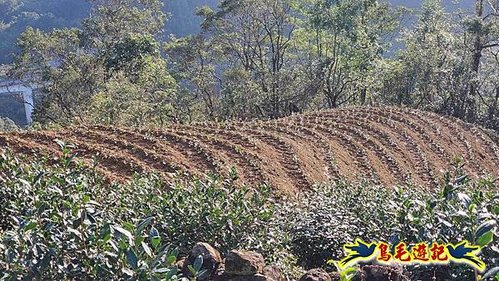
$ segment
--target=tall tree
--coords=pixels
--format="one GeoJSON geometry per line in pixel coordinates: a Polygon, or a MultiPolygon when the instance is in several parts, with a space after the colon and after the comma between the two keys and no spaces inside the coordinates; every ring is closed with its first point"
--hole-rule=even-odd
{"type": "Polygon", "coordinates": [[[467,43],[470,50],[470,67],[472,78],[469,83],[467,95],[463,99],[461,111],[456,115],[469,121],[473,122],[477,121],[479,109],[477,105],[477,98],[484,99],[483,94],[479,92],[480,68],[482,61],[483,53],[492,48],[498,49],[499,45],[499,1],[489,0],[475,0],[475,9],[474,14],[465,20],[466,33],[470,35],[470,39],[467,43]]]}
{"type": "Polygon", "coordinates": [[[403,42],[406,48],[398,55],[402,65],[402,72],[391,79],[397,79],[400,87],[394,87],[390,82],[391,88],[386,89],[386,97],[393,96],[395,102],[413,107],[439,111],[446,107],[451,108],[457,101],[462,90],[462,83],[459,83],[460,76],[464,73],[456,50],[457,44],[457,39],[454,32],[457,27],[453,24],[451,15],[445,12],[440,0],[426,0],[423,5],[422,10],[413,28],[403,31],[403,42]]]}
{"type": "Polygon", "coordinates": [[[180,108],[187,112],[188,120],[200,120],[204,118],[211,120],[215,120],[221,117],[223,109],[220,101],[221,97],[219,92],[222,87],[222,80],[217,73],[216,68],[219,62],[220,50],[202,35],[189,36],[178,39],[174,38],[165,45],[165,50],[171,59],[171,66],[172,72],[176,79],[182,82],[181,92],[179,103],[180,108]]]}
{"type": "Polygon", "coordinates": [[[381,3],[374,0],[352,1],[333,1],[313,0],[301,2],[301,9],[306,16],[305,28],[303,33],[306,39],[304,49],[308,51],[308,72],[312,72],[310,84],[321,85],[317,88],[324,96],[326,107],[332,108],[351,103],[365,104],[369,90],[376,80],[376,66],[384,59],[383,54],[387,49],[388,45],[385,37],[393,33],[398,27],[402,11],[393,8],[386,3],[381,3]]]}
{"type": "Polygon", "coordinates": [[[82,29],[62,29],[44,33],[38,30],[29,29],[20,36],[19,43],[21,54],[17,56],[15,74],[19,78],[42,87],[41,102],[35,107],[35,117],[42,122],[52,121],[61,123],[82,122],[89,119],[100,122],[120,122],[137,124],[147,119],[164,122],[172,106],[168,105],[175,88],[175,82],[167,71],[167,66],[159,51],[159,45],[154,36],[160,32],[165,20],[160,0],[98,0],[93,2],[94,6],[90,17],[84,21],[82,29]],[[128,103],[123,103],[123,94],[129,92],[128,103]],[[126,91],[131,89],[139,89],[132,91],[126,91]]]}
{"type": "MultiPolygon", "coordinates": [[[[291,58],[292,38],[295,27],[289,5],[283,0],[241,0],[237,1],[225,0],[221,2],[218,12],[205,10],[203,14],[204,18],[203,26],[204,36],[209,36],[213,45],[217,45],[223,52],[222,64],[226,71],[226,80],[237,77],[230,73],[236,70],[241,72],[242,76],[247,76],[258,86],[257,90],[261,95],[261,100],[253,105],[255,116],[275,118],[283,115],[296,98],[293,92],[293,71],[290,62],[291,58]]],[[[225,93],[231,97],[237,96],[245,93],[225,93]]],[[[222,89],[228,91],[236,90],[232,86],[222,89]]]]}

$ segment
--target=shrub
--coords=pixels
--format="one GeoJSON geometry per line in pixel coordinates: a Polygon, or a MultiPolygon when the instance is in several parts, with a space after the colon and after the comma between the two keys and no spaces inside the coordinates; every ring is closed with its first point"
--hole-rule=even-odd
{"type": "Polygon", "coordinates": [[[2,154],[0,161],[0,208],[2,228],[0,235],[0,278],[11,280],[19,278],[36,279],[132,279],[142,280],[178,278],[175,264],[177,253],[185,254],[196,242],[205,241],[217,246],[222,251],[249,245],[251,241],[259,241],[265,234],[263,225],[273,216],[272,206],[266,203],[269,195],[268,189],[263,188],[259,191],[251,191],[246,187],[236,185],[233,180],[213,176],[195,180],[177,179],[172,185],[166,185],[154,175],[137,176],[130,184],[106,184],[92,170],[74,161],[69,150],[63,146],[64,158],[54,164],[48,165],[48,160],[34,160],[20,159],[7,152],[2,154]],[[164,245],[175,245],[174,249],[164,245]]]}
{"type": "Polygon", "coordinates": [[[106,212],[99,198],[95,197],[95,188],[104,188],[98,178],[85,168],[77,164],[70,167],[63,162],[50,168],[42,161],[26,164],[8,153],[3,153],[0,162],[0,198],[2,198],[1,212],[8,215],[3,218],[3,232],[0,231],[0,280],[35,279],[49,280],[82,279],[125,279],[150,280],[156,278],[167,280],[177,276],[176,262],[176,251],[163,245],[160,234],[151,224],[151,220],[147,219],[130,223],[106,212]]]}
{"type": "Polygon", "coordinates": [[[17,125],[10,119],[6,117],[0,117],[0,132],[9,132],[14,131],[18,129],[17,125]]]}
{"type": "MultiPolygon", "coordinates": [[[[118,196],[123,209],[121,213],[126,214],[132,209],[142,214],[153,217],[155,227],[163,233],[167,239],[179,247],[180,253],[185,253],[200,241],[207,242],[222,251],[227,251],[249,243],[250,237],[263,235],[261,230],[273,215],[273,208],[269,201],[270,190],[264,186],[259,189],[250,189],[245,186],[239,186],[233,180],[211,175],[203,179],[186,179],[178,178],[170,185],[164,186],[159,179],[153,175],[148,177],[137,177],[131,185],[132,190],[127,190],[126,194],[118,196]]],[[[135,215],[131,213],[125,217],[132,217],[135,215]]],[[[119,188],[123,190],[123,186],[119,188]]]]}
{"type": "MultiPolygon", "coordinates": [[[[343,258],[342,246],[358,237],[368,241],[407,242],[458,242],[464,239],[484,247],[481,258],[489,265],[497,264],[499,257],[497,222],[499,215],[499,198],[493,179],[471,181],[460,173],[447,173],[442,180],[442,188],[429,191],[411,187],[395,188],[351,184],[343,182],[318,186],[311,192],[301,194],[296,198],[275,200],[267,186],[251,189],[236,183],[236,173],[226,179],[212,174],[202,179],[177,178],[167,185],[155,175],[136,175],[130,184],[107,184],[90,168],[75,162],[70,150],[61,142],[64,157],[58,160],[48,159],[24,159],[5,152],[0,158],[0,280],[33,279],[105,279],[166,280],[182,278],[175,265],[177,255],[185,255],[196,242],[207,242],[217,247],[223,253],[236,248],[260,251],[270,263],[280,265],[288,277],[295,278],[302,272],[300,266],[308,268],[326,266],[326,260],[343,258]]],[[[479,276],[467,266],[452,265],[438,268],[439,275],[452,280],[471,280],[479,276]]],[[[435,272],[435,267],[406,267],[412,279],[426,279],[428,271],[435,272]]],[[[489,277],[494,277],[494,269],[490,269],[489,277]]]]}
{"type": "MultiPolygon", "coordinates": [[[[323,266],[328,259],[338,260],[344,256],[341,245],[353,242],[356,237],[369,241],[387,241],[393,245],[403,241],[409,244],[419,242],[434,242],[456,243],[465,240],[483,247],[481,258],[489,265],[497,264],[499,260],[499,242],[497,238],[497,222],[499,218],[499,196],[492,180],[488,179],[469,181],[466,176],[459,176],[451,180],[451,175],[447,173],[441,190],[425,190],[414,188],[400,188],[370,187],[341,183],[330,185],[318,186],[314,192],[302,195],[299,203],[285,204],[282,210],[294,219],[289,225],[288,230],[291,234],[291,243],[293,251],[302,265],[309,268],[323,266]]],[[[446,271],[445,275],[452,280],[473,280],[475,273],[467,266],[452,265],[441,269],[446,271]]],[[[409,267],[413,278],[427,271],[428,267],[409,267]]]]}
{"type": "Polygon", "coordinates": [[[354,241],[356,237],[376,241],[386,237],[385,230],[391,217],[389,211],[386,207],[386,199],[392,191],[383,187],[369,187],[362,185],[354,185],[344,182],[339,182],[335,184],[317,186],[313,192],[301,195],[297,203],[285,204],[281,209],[292,218],[288,230],[291,236],[291,243],[294,254],[298,257],[300,264],[308,268],[322,266],[331,258],[338,259],[344,256],[343,245],[354,241]]]}

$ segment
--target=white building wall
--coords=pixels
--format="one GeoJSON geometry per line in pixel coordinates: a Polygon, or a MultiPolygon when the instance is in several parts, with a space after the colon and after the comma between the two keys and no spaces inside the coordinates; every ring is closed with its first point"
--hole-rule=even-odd
{"type": "Polygon", "coordinates": [[[7,86],[0,86],[0,95],[4,95],[16,93],[20,92],[22,95],[25,111],[27,123],[30,124],[32,123],[32,116],[34,108],[33,97],[33,92],[31,88],[21,85],[9,85],[7,86]]]}

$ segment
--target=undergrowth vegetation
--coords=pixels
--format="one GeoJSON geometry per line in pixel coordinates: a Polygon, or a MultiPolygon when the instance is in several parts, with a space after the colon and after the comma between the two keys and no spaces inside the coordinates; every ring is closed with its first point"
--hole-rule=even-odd
{"type": "MultiPolygon", "coordinates": [[[[6,152],[0,157],[0,280],[33,279],[98,279],[169,280],[183,278],[175,263],[178,258],[184,256],[195,243],[201,241],[211,243],[223,253],[236,248],[260,251],[270,263],[281,266],[287,275],[294,279],[303,269],[318,266],[326,267],[326,260],[343,258],[342,246],[358,237],[372,241],[384,240],[393,243],[400,241],[411,243],[422,241],[455,242],[465,239],[484,247],[481,257],[487,263],[490,277],[495,275],[492,265],[497,264],[499,260],[497,233],[497,221],[499,217],[499,196],[492,180],[471,181],[458,169],[444,175],[441,189],[429,192],[415,188],[391,188],[354,185],[343,182],[317,186],[313,192],[299,195],[295,198],[275,198],[267,185],[255,190],[236,184],[237,174],[226,179],[212,174],[203,179],[179,179],[167,184],[154,175],[137,175],[130,184],[108,184],[92,169],[77,162],[69,150],[63,146],[64,158],[54,161],[49,159],[27,160],[6,152]]],[[[478,277],[468,267],[454,265],[444,268],[446,276],[451,280],[471,280],[478,277]]],[[[423,275],[435,269],[410,267],[405,270],[413,277],[423,275]]]]}
{"type": "Polygon", "coordinates": [[[0,132],[9,132],[14,131],[18,129],[17,125],[10,119],[5,117],[0,117],[0,132]]]}
{"type": "Polygon", "coordinates": [[[155,176],[137,177],[132,183],[125,185],[106,184],[92,170],[72,161],[72,157],[65,148],[65,158],[49,167],[46,161],[23,161],[8,153],[2,154],[0,161],[0,197],[2,201],[0,207],[1,220],[0,243],[0,277],[8,280],[20,277],[52,280],[73,279],[94,279],[133,278],[142,280],[159,279],[168,279],[178,276],[175,262],[179,251],[184,255],[197,241],[206,241],[225,251],[234,248],[253,234],[259,234],[259,226],[273,214],[265,206],[268,196],[267,190],[261,193],[243,188],[236,188],[231,180],[225,180],[212,176],[203,180],[179,181],[169,186],[164,185],[155,176]]]}
{"type": "MultiPolygon", "coordinates": [[[[312,193],[306,194],[298,201],[288,205],[288,210],[295,210],[294,218],[287,231],[291,232],[293,252],[299,259],[300,263],[309,268],[324,265],[326,259],[338,260],[344,256],[343,245],[351,242],[358,238],[372,242],[386,242],[393,246],[401,242],[411,245],[421,242],[456,243],[466,240],[473,244],[483,247],[481,257],[489,267],[489,276],[499,268],[490,269],[499,263],[499,242],[497,238],[497,222],[499,218],[499,195],[491,180],[470,181],[464,176],[451,179],[450,174],[446,174],[442,190],[430,191],[413,188],[393,188],[377,187],[339,183],[335,185],[320,186],[312,193]]],[[[407,274],[411,276],[411,280],[427,280],[435,274],[441,277],[436,280],[475,280],[475,273],[470,267],[453,264],[449,267],[440,267],[416,266],[407,268],[407,274]]]]}

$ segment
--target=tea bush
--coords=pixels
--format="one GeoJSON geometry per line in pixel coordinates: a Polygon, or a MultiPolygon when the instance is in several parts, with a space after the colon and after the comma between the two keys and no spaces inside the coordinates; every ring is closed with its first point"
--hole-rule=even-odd
{"type": "MultiPolygon", "coordinates": [[[[489,267],[492,277],[493,266],[499,264],[499,245],[497,223],[499,216],[499,195],[492,179],[484,179],[477,181],[471,181],[464,175],[453,177],[448,172],[444,177],[442,189],[432,190],[424,190],[417,188],[391,188],[347,184],[343,182],[331,185],[318,186],[314,192],[303,195],[298,204],[286,204],[281,209],[294,219],[288,230],[291,234],[291,243],[293,251],[303,266],[310,268],[324,265],[327,259],[339,260],[343,257],[342,246],[346,243],[352,243],[356,237],[368,241],[385,241],[395,246],[400,241],[413,245],[417,242],[457,243],[466,240],[483,247],[481,257],[489,267]]],[[[475,272],[466,266],[450,265],[452,266],[439,268],[440,274],[451,280],[476,280],[475,272]]],[[[436,268],[416,266],[408,269],[411,279],[416,280],[422,274],[436,268]]]]}
{"type": "Polygon", "coordinates": [[[378,240],[385,237],[385,230],[391,217],[386,206],[386,198],[392,192],[388,189],[382,187],[378,188],[359,185],[352,185],[346,182],[339,182],[335,184],[317,186],[312,193],[302,194],[298,202],[285,204],[281,209],[294,219],[289,223],[290,228],[286,230],[291,234],[291,243],[293,251],[299,258],[299,262],[308,268],[323,266],[328,259],[334,258],[338,259],[343,256],[343,245],[354,241],[357,236],[367,240],[378,240]]]}
{"type": "Polygon", "coordinates": [[[273,214],[272,209],[266,205],[268,190],[250,192],[248,188],[236,186],[232,180],[225,180],[214,176],[190,181],[178,179],[173,185],[166,185],[153,175],[138,176],[129,184],[106,184],[93,170],[74,161],[69,149],[63,147],[65,157],[54,162],[48,159],[35,160],[20,159],[7,152],[2,154],[0,160],[0,208],[2,228],[0,232],[0,280],[35,279],[59,280],[74,279],[100,279],[167,280],[181,278],[175,264],[178,253],[184,254],[196,242],[205,241],[217,246],[223,251],[238,247],[250,240],[261,240],[256,236],[264,234],[260,229],[273,214]]]}
{"type": "Polygon", "coordinates": [[[129,193],[121,198],[126,209],[131,210],[139,210],[143,213],[154,217],[155,226],[163,233],[169,241],[174,241],[179,248],[181,252],[185,253],[200,241],[207,242],[222,251],[228,251],[243,245],[249,245],[254,237],[261,238],[266,228],[266,224],[273,216],[273,205],[269,202],[270,189],[263,185],[260,189],[252,189],[236,184],[233,179],[226,179],[213,175],[211,175],[204,179],[178,179],[171,185],[165,186],[154,176],[147,178],[138,178],[133,184],[134,188],[140,190],[140,196],[135,192],[129,193]]]}
{"type": "MultiPolygon", "coordinates": [[[[5,151],[0,158],[0,280],[35,279],[90,279],[173,280],[183,278],[175,265],[178,256],[184,256],[195,243],[201,241],[211,243],[223,253],[236,248],[260,251],[268,262],[281,266],[288,277],[295,279],[307,268],[326,266],[326,260],[343,258],[342,246],[358,237],[368,241],[407,242],[458,242],[464,239],[484,247],[481,256],[490,268],[485,277],[495,278],[499,277],[493,266],[499,263],[499,251],[497,222],[499,217],[499,197],[496,184],[492,179],[470,180],[458,170],[444,175],[441,188],[428,190],[412,187],[387,188],[379,186],[357,185],[343,181],[316,186],[312,192],[300,194],[297,198],[274,198],[268,186],[252,189],[236,183],[237,173],[225,178],[214,175],[201,179],[178,178],[167,184],[155,175],[136,175],[130,184],[108,184],[91,168],[78,163],[68,147],[60,143],[64,157],[60,159],[25,159],[5,151]]],[[[478,280],[479,275],[466,266],[437,267],[442,280],[478,280]]],[[[422,279],[438,271],[435,267],[413,267],[404,269],[412,279],[422,279]]]]}
{"type": "MultiPolygon", "coordinates": [[[[5,214],[2,220],[3,231],[0,231],[0,280],[34,279],[47,280],[121,279],[152,280],[157,279],[168,280],[177,278],[176,251],[164,245],[161,241],[161,236],[148,219],[131,223],[118,218],[116,212],[110,214],[96,195],[102,193],[97,190],[103,188],[102,183],[92,172],[77,164],[69,166],[65,160],[49,169],[44,161],[32,161],[29,165],[7,153],[3,153],[0,160],[0,198],[2,198],[1,213],[5,214]]],[[[136,214],[139,219],[141,214],[136,214]]]]}

